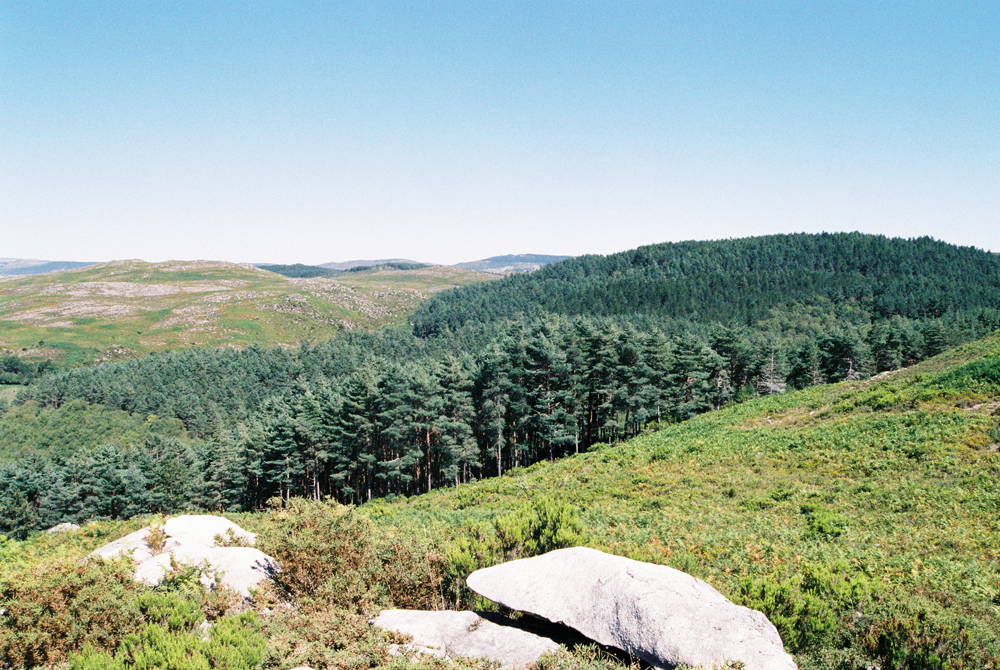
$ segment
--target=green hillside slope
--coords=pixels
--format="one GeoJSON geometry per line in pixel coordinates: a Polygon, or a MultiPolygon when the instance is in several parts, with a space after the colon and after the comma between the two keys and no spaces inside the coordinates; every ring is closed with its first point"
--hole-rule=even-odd
{"type": "Polygon", "coordinates": [[[345,329],[372,329],[401,322],[422,300],[441,290],[489,279],[489,275],[445,267],[353,273],[339,277],[288,278],[250,266],[205,261],[150,263],[139,261],[118,261],[84,269],[33,277],[0,281],[0,355],[5,349],[29,358],[46,358],[71,365],[133,357],[147,352],[192,345],[210,346],[263,344],[293,346],[306,339],[321,340],[345,329]]]}
{"type": "Polygon", "coordinates": [[[803,668],[996,668],[1000,656],[1000,336],[993,336],[908,369],[861,383],[845,383],[760,399],[692,419],[618,445],[510,472],[503,477],[394,502],[372,504],[362,508],[375,522],[445,538],[454,571],[453,596],[464,593],[458,579],[474,567],[552,547],[560,516],[550,511],[566,505],[576,513],[585,543],[611,552],[679,568],[709,581],[735,601],[767,612],[803,668]]]}
{"type": "MultiPolygon", "coordinates": [[[[332,503],[292,502],[270,512],[235,515],[239,524],[261,534],[261,543],[289,565],[296,610],[277,615],[265,597],[251,635],[234,644],[266,648],[262,668],[341,661],[360,668],[390,667],[385,638],[372,637],[365,617],[386,606],[481,607],[463,587],[464,577],[474,568],[571,544],[584,544],[641,560],[670,565],[705,579],[734,601],[766,612],[803,670],[996,668],[1000,662],[1000,342],[999,334],[944,353],[916,366],[862,382],[848,382],[754,400],[651,432],[622,444],[506,472],[504,476],[412,497],[372,502],[357,508],[363,519],[332,503]]],[[[75,557],[139,525],[96,523],[65,539],[41,534],[24,542],[1,542],[0,605],[74,595],[72,588],[55,589],[79,564],[75,557]]],[[[614,664],[587,648],[542,664],[541,669],[595,670],[614,664]]],[[[31,634],[0,636],[0,648],[17,650],[31,634]]],[[[146,624],[136,615],[114,624],[127,631],[146,624]]],[[[102,640],[113,649],[123,634],[114,629],[102,640]]],[[[164,598],[178,589],[172,581],[160,592],[164,598]]]]}

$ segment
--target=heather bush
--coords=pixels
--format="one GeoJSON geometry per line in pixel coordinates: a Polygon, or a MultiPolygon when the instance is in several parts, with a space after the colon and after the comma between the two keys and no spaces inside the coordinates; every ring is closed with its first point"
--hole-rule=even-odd
{"type": "Polygon", "coordinates": [[[391,606],[407,608],[441,608],[443,604],[440,588],[444,559],[428,542],[396,535],[387,529],[376,535],[371,522],[352,508],[333,503],[294,499],[272,510],[260,536],[258,547],[276,559],[282,570],[274,576],[275,588],[304,607],[331,607],[358,613],[370,613],[379,608],[391,606]]]}
{"type": "Polygon", "coordinates": [[[144,619],[136,601],[137,594],[146,588],[136,584],[132,578],[132,566],[127,560],[82,562],[71,559],[51,564],[43,564],[15,579],[8,576],[0,586],[0,667],[30,667],[61,662],[69,652],[89,645],[96,649],[115,649],[122,639],[142,626],[144,619]]]}

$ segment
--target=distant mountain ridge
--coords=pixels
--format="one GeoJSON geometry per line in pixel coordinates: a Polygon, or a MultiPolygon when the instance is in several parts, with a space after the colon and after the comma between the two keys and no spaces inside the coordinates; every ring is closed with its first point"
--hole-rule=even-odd
{"type": "Polygon", "coordinates": [[[11,276],[30,275],[76,269],[96,265],[96,262],[50,261],[46,260],[30,259],[0,258],[0,276],[11,276]]]}
{"type": "Polygon", "coordinates": [[[548,265],[572,258],[571,256],[534,254],[518,254],[514,255],[501,255],[475,261],[454,264],[458,267],[491,273],[504,274],[532,272],[548,265]]]}
{"type": "Polygon", "coordinates": [[[385,259],[367,260],[359,259],[340,262],[332,262],[320,264],[315,267],[344,271],[357,267],[382,265],[394,263],[400,263],[418,265],[433,265],[408,259],[396,258],[391,259],[385,259]]]}

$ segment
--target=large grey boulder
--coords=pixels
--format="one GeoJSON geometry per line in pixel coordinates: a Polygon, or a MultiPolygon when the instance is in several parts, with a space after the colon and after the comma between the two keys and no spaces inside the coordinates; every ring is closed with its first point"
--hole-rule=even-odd
{"type": "Polygon", "coordinates": [[[221,585],[239,593],[244,597],[249,597],[251,589],[270,577],[277,567],[273,559],[257,549],[246,547],[208,547],[193,545],[182,545],[146,560],[136,567],[135,580],[154,586],[171,571],[171,558],[180,565],[201,566],[200,582],[209,589],[221,585]]]}
{"type": "Polygon", "coordinates": [[[733,604],[707,583],[675,569],[636,561],[586,548],[570,548],[475,571],[466,579],[470,590],[510,608],[569,626],[596,642],[618,648],[657,667],[671,668],[681,664],[711,668],[729,661],[743,661],[747,670],[796,670],[792,657],[785,652],[778,632],[763,613],[733,604]]]}
{"type": "Polygon", "coordinates": [[[412,636],[414,645],[411,651],[429,654],[442,653],[449,657],[483,657],[500,661],[504,670],[513,670],[534,662],[545,652],[557,650],[560,646],[551,640],[514,627],[502,626],[484,619],[473,612],[394,610],[385,610],[372,622],[378,627],[412,636]]]}
{"type": "Polygon", "coordinates": [[[171,569],[171,562],[183,566],[198,566],[201,583],[210,589],[218,585],[229,588],[248,598],[251,590],[279,569],[273,558],[250,546],[216,546],[216,537],[220,535],[224,542],[252,545],[257,537],[225,518],[211,515],[185,515],[168,519],[162,527],[162,547],[150,546],[152,526],[142,529],[91,552],[91,557],[110,558],[126,555],[136,564],[135,580],[150,585],[156,585],[171,569]]]}
{"type": "Polygon", "coordinates": [[[46,533],[51,534],[67,532],[72,532],[80,529],[79,525],[72,523],[64,522],[47,529],[46,533]]]}

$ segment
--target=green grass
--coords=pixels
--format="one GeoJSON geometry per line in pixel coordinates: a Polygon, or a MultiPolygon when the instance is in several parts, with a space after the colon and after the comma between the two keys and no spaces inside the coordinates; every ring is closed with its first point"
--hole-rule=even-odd
{"type": "Polygon", "coordinates": [[[19,385],[0,385],[0,401],[11,401],[23,387],[19,385]]]}
{"type": "Polygon", "coordinates": [[[384,270],[306,279],[292,279],[253,267],[219,262],[175,262],[152,264],[139,261],[120,261],[78,270],[0,281],[0,355],[6,350],[33,360],[49,359],[68,367],[131,357],[179,346],[268,345],[296,346],[303,340],[324,340],[342,330],[357,328],[371,329],[402,324],[422,300],[438,291],[494,278],[489,275],[454,268],[432,267],[409,270],[384,270]]]}

